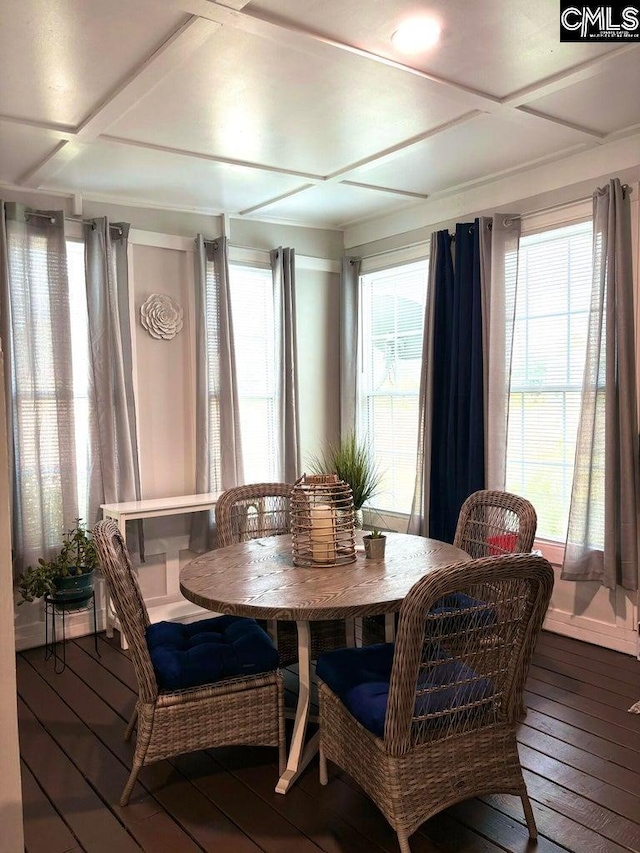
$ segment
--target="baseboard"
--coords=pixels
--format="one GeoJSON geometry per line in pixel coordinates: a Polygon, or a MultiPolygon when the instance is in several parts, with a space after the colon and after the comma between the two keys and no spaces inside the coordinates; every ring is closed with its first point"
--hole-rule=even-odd
{"type": "MultiPolygon", "coordinates": [[[[549,610],[543,626],[549,631],[634,656],[638,656],[638,634],[630,628],[613,626],[582,616],[577,616],[563,611],[549,610]]],[[[199,607],[183,598],[168,600],[155,599],[147,602],[148,612],[152,622],[164,620],[171,621],[190,622],[219,615],[199,607]]],[[[16,627],[15,638],[17,651],[45,645],[45,624],[43,619],[16,627]]],[[[66,620],[66,639],[73,639],[91,634],[93,630],[93,618],[90,612],[84,611],[77,614],[68,614],[66,620]]],[[[97,615],[98,632],[105,629],[104,609],[98,608],[97,615]]]]}
{"type": "MultiPolygon", "coordinates": [[[[204,609],[184,599],[164,601],[156,600],[147,601],[147,608],[151,622],[156,622],[164,620],[188,623],[202,619],[220,615],[204,609]]],[[[41,619],[16,627],[15,634],[16,651],[22,651],[33,648],[44,646],[46,641],[46,629],[43,615],[41,619]]],[[[74,639],[93,634],[93,616],[91,612],[84,611],[77,614],[67,613],[65,620],[65,640],[74,639]]],[[[104,609],[99,607],[96,614],[98,632],[103,631],[106,625],[104,609]]],[[[61,640],[61,617],[57,617],[57,624],[58,640],[61,640]]]]}
{"type": "Polygon", "coordinates": [[[638,655],[638,634],[630,628],[616,626],[597,621],[586,617],[555,610],[549,610],[543,626],[545,630],[631,655],[635,657],[638,655]]]}
{"type": "MultiPolygon", "coordinates": [[[[46,645],[46,629],[43,612],[41,619],[16,627],[15,632],[16,651],[21,651],[46,645]]],[[[92,611],[84,611],[77,613],[67,613],[65,617],[65,639],[74,639],[92,634],[94,630],[92,611]]],[[[98,608],[96,615],[98,633],[105,629],[104,612],[98,608]]],[[[60,617],[56,616],[56,623],[57,639],[60,640],[62,630],[60,617]]]]}

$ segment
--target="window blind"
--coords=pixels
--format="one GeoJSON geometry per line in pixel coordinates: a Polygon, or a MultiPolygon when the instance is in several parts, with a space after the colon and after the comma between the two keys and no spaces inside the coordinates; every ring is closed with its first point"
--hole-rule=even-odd
{"type": "Polygon", "coordinates": [[[360,335],[361,371],[359,385],[358,432],[370,445],[382,476],[381,487],[372,502],[376,509],[406,513],[410,512],[416,472],[418,416],[418,396],[420,380],[424,315],[428,276],[428,260],[422,260],[362,275],[360,281],[360,335]]]}
{"type": "Polygon", "coordinates": [[[507,489],[527,497],[535,506],[538,516],[538,537],[564,542],[566,534],[580,406],[592,278],[592,223],[587,221],[522,237],[520,244],[509,414],[506,483],[507,489]]]}
{"type": "Polygon", "coordinates": [[[79,516],[87,522],[89,511],[89,471],[92,463],[91,452],[89,409],[89,382],[90,366],[88,317],[84,252],[84,242],[80,240],[66,240],[69,287],[69,307],[72,332],[71,344],[74,405],[74,421],[76,456],[76,466],[79,516]]]}
{"type": "Polygon", "coordinates": [[[275,333],[272,271],[268,269],[230,264],[230,286],[243,456],[245,482],[269,482],[274,480],[276,475],[275,416],[275,333]]]}

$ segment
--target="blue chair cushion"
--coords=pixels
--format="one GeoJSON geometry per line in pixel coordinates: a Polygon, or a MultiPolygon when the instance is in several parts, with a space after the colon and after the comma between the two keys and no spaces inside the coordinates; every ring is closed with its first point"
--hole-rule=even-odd
{"type": "Polygon", "coordinates": [[[179,690],[215,682],[232,677],[252,675],[277,669],[278,663],[278,652],[270,638],[253,619],[230,616],[222,616],[187,624],[163,621],[147,626],[146,639],[159,688],[167,690],[179,690]]]}
{"type": "MultiPolygon", "coordinates": [[[[342,649],[326,653],[320,656],[317,663],[317,675],[340,699],[352,715],[357,720],[377,737],[383,738],[394,649],[394,644],[377,644],[359,649],[342,649]]],[[[494,691],[493,682],[487,678],[478,678],[474,671],[434,643],[426,647],[423,661],[435,664],[422,672],[417,686],[419,691],[429,691],[424,693],[417,693],[414,711],[415,716],[434,714],[464,706],[471,702],[489,700],[494,691]]]]}

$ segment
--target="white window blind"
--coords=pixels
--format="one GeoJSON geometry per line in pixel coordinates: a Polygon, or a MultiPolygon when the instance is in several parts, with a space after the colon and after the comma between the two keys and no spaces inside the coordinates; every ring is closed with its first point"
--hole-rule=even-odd
{"type": "Polygon", "coordinates": [[[382,475],[382,484],[372,503],[376,509],[404,513],[410,512],[416,473],[418,414],[418,396],[420,380],[424,315],[428,278],[428,260],[422,260],[362,275],[360,281],[360,334],[361,370],[359,388],[358,432],[370,444],[382,475]]]}
{"type": "Polygon", "coordinates": [[[275,333],[272,270],[236,264],[230,264],[230,285],[243,455],[245,482],[269,482],[276,479],[275,414],[275,333]]]}
{"type": "Polygon", "coordinates": [[[84,253],[84,242],[79,240],[66,240],[69,287],[69,304],[72,334],[71,342],[73,381],[75,441],[76,451],[76,468],[79,516],[88,521],[88,472],[92,463],[90,455],[91,449],[89,415],[89,340],[84,253]]]}
{"type": "Polygon", "coordinates": [[[586,345],[588,316],[592,279],[592,223],[588,221],[522,237],[520,245],[509,416],[506,483],[507,489],[527,497],[535,506],[538,516],[537,536],[544,539],[565,541],[570,501],[586,345]]]}

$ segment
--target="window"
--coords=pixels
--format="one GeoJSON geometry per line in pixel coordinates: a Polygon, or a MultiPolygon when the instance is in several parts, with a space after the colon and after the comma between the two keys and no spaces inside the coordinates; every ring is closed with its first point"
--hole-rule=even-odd
{"type": "Polygon", "coordinates": [[[76,467],[79,517],[88,520],[89,514],[88,474],[91,464],[90,453],[89,396],[89,341],[84,252],[84,243],[79,240],[66,240],[67,264],[69,280],[69,305],[72,333],[71,339],[76,459],[76,467]]]}
{"type": "Polygon", "coordinates": [[[428,275],[428,260],[419,261],[362,275],[360,281],[360,334],[361,372],[359,386],[358,432],[371,446],[383,477],[381,488],[374,500],[376,508],[383,511],[410,512],[416,473],[418,422],[418,398],[421,369],[423,327],[428,275]]]}
{"type": "Polygon", "coordinates": [[[528,498],[534,505],[538,514],[538,537],[560,541],[565,540],[570,503],[586,344],[588,317],[592,278],[592,223],[589,221],[522,237],[520,244],[509,415],[506,488],[528,498]]]}
{"type": "Polygon", "coordinates": [[[270,269],[251,267],[239,264],[230,264],[230,285],[242,442],[245,482],[269,482],[277,479],[275,435],[275,330],[272,273],[270,269]]]}
{"type": "Polygon", "coordinates": [[[89,346],[83,244],[70,241],[62,242],[58,223],[52,229],[35,214],[36,226],[26,228],[14,219],[7,222],[7,257],[9,276],[6,308],[10,336],[6,344],[11,360],[12,441],[14,452],[16,495],[14,506],[14,548],[17,568],[21,568],[46,554],[49,548],[59,548],[62,518],[69,516],[64,511],[64,501],[73,497],[80,517],[88,521],[88,475],[91,468],[89,430],[89,346]]]}

